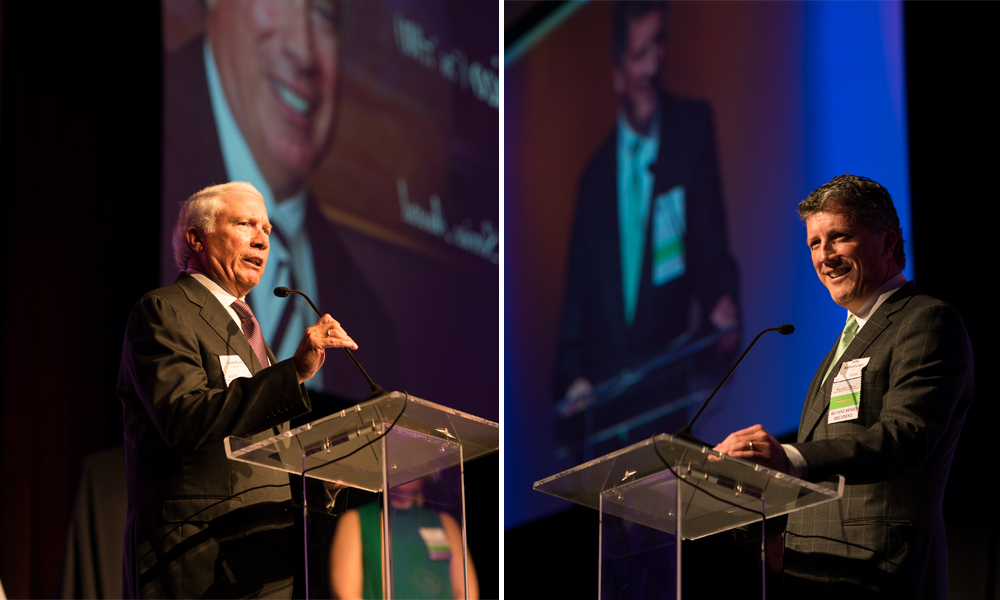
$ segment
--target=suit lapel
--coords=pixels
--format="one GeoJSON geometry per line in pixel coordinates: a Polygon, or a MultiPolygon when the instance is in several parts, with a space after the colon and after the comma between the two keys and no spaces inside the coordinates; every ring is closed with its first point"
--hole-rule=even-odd
{"type": "Polygon", "coordinates": [[[834,377],[844,362],[864,357],[875,340],[891,325],[893,315],[903,308],[910,298],[918,292],[912,281],[907,283],[886,300],[869,319],[840,358],[824,384],[820,387],[820,378],[827,368],[839,342],[839,338],[817,372],[810,387],[799,430],[798,437],[799,442],[805,441],[813,432],[828,410],[834,377]]]}
{"type": "Polygon", "coordinates": [[[797,442],[804,442],[827,409],[828,404],[822,401],[823,396],[822,392],[827,387],[823,385],[822,376],[826,371],[836,351],[839,341],[839,336],[831,349],[825,357],[817,371],[808,389],[798,432],[797,442]]]}
{"type": "Polygon", "coordinates": [[[689,148],[671,141],[692,139],[698,137],[691,124],[680,117],[676,106],[671,98],[665,97],[663,102],[659,135],[659,149],[656,162],[650,167],[654,177],[652,199],[678,185],[684,184],[683,174],[695,172],[695,161],[701,158],[689,148]]]}
{"type": "Polygon", "coordinates": [[[618,172],[619,166],[617,150],[619,132],[616,127],[608,142],[600,149],[600,157],[594,161],[601,164],[610,164],[612,169],[599,169],[593,188],[586,190],[587,198],[591,198],[595,208],[592,215],[595,219],[587,225],[588,254],[591,256],[589,262],[598,272],[594,274],[592,281],[613,281],[616,285],[603,285],[594,290],[592,286],[588,289],[601,298],[600,305],[605,306],[617,325],[613,330],[616,336],[615,347],[625,348],[625,337],[624,302],[622,294],[621,249],[618,210],[618,172]]]}
{"type": "MultiPolygon", "coordinates": [[[[683,139],[684,132],[677,131],[682,127],[670,98],[664,97],[662,105],[658,134],[659,138],[659,146],[656,159],[649,167],[653,180],[649,202],[649,213],[645,224],[641,273],[636,305],[635,324],[647,322],[649,313],[663,310],[663,305],[658,306],[651,293],[655,289],[652,283],[653,263],[653,226],[656,197],[682,183],[681,178],[682,169],[687,168],[684,164],[690,162],[690,149],[677,144],[670,144],[669,140],[683,139]]],[[[687,322],[687,314],[682,319],[687,322]]]]}
{"type": "MultiPolygon", "coordinates": [[[[218,334],[225,344],[235,352],[248,367],[252,373],[256,373],[263,368],[242,331],[232,317],[211,292],[195,279],[186,273],[181,273],[176,282],[183,290],[190,301],[200,307],[200,315],[205,322],[209,326],[218,334]]],[[[268,348],[269,358],[272,357],[268,348]]]]}
{"type": "MultiPolygon", "coordinates": [[[[265,346],[266,354],[268,358],[271,365],[275,365],[278,362],[276,357],[272,351],[269,345],[265,342],[265,346]]],[[[256,353],[251,353],[254,354],[256,353]]]]}

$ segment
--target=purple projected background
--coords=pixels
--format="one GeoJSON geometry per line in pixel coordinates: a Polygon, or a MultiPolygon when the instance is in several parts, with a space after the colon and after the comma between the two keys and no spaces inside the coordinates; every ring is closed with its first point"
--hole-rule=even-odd
{"type": "MultiPolygon", "coordinates": [[[[231,179],[248,180],[262,190],[274,230],[265,280],[247,296],[279,361],[290,356],[305,327],[317,318],[302,299],[274,300],[270,290],[279,284],[309,292],[321,309],[340,321],[360,346],[355,354],[378,384],[498,421],[499,184],[497,171],[499,139],[498,14],[494,7],[457,1],[419,2],[396,0],[353,2],[202,4],[183,0],[164,1],[164,143],[161,284],[171,284],[176,276],[169,239],[179,203],[202,187],[231,179]],[[298,150],[288,148],[310,135],[318,139],[298,150]],[[213,89],[210,65],[215,63],[220,85],[213,89]],[[289,168],[290,154],[306,165],[289,168]],[[322,118],[327,109],[334,114],[327,126],[322,118]]],[[[361,399],[369,388],[345,356],[328,355],[317,389],[350,400],[361,399]]]]}

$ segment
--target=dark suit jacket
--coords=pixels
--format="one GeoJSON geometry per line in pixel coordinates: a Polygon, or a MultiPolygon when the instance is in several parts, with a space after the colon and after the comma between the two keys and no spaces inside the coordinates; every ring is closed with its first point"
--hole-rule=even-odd
{"type": "MultiPolygon", "coordinates": [[[[204,187],[226,182],[228,178],[213,116],[204,63],[203,38],[199,37],[164,58],[164,115],[163,236],[168,240],[178,215],[180,202],[204,187]]],[[[320,297],[318,301],[320,310],[331,314],[360,345],[355,354],[375,381],[387,389],[393,389],[393,376],[402,370],[395,328],[372,285],[352,254],[348,234],[325,218],[311,195],[308,199],[305,223],[312,249],[320,297]]],[[[348,358],[339,352],[329,354],[323,366],[324,391],[347,399],[360,400],[370,391],[367,383],[348,358]]],[[[176,269],[170,256],[160,261],[165,273],[176,269]]],[[[263,323],[270,319],[279,319],[280,315],[265,315],[254,306],[257,318],[263,323]]],[[[279,328],[284,334],[299,338],[304,332],[279,328]]],[[[291,296],[287,302],[305,302],[300,298],[291,296]]],[[[270,339],[275,346],[280,340],[270,339]]]]}
{"type": "Polygon", "coordinates": [[[961,428],[973,395],[973,360],[970,342],[961,318],[949,305],[920,293],[911,281],[884,302],[861,330],[835,366],[834,375],[842,362],[870,356],[863,373],[859,418],[828,425],[827,416],[834,374],[821,383],[837,344],[821,364],[810,386],[795,446],[808,463],[808,479],[818,481],[842,473],[847,482],[843,499],[789,515],[785,573],[821,581],[845,581],[908,598],[947,598],[947,559],[942,507],[945,486],[961,428]],[[836,542],[810,536],[824,536],[836,542]]]}
{"type": "Polygon", "coordinates": [[[260,439],[276,433],[275,427],[310,410],[310,401],[290,359],[263,369],[236,322],[212,294],[193,277],[182,273],[175,284],[146,294],[132,311],[125,335],[118,388],[124,412],[128,505],[123,571],[124,597],[199,597],[290,596],[300,538],[294,532],[287,475],[227,459],[223,442],[225,436],[260,434],[260,439]],[[219,356],[238,354],[254,376],[239,378],[226,385],[219,356]]]}
{"type": "Polygon", "coordinates": [[[727,293],[737,302],[737,271],[729,253],[710,107],[706,103],[664,95],[662,106],[659,155],[651,169],[654,176],[652,198],[679,185],[684,187],[686,196],[685,275],[656,287],[651,278],[651,237],[652,218],[648,219],[642,272],[634,323],[631,327],[625,325],[622,293],[618,218],[617,129],[608,137],[586,168],[580,182],[569,257],[554,390],[556,399],[562,396],[573,379],[582,375],[595,384],[647,360],[664,351],[668,343],[689,328],[692,301],[697,304],[700,314],[696,327],[706,329],[708,315],[720,297],[727,293]]]}

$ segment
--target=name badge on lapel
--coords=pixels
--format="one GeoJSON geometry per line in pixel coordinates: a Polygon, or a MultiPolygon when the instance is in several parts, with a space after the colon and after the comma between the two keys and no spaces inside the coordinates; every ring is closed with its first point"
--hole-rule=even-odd
{"type": "Polygon", "coordinates": [[[685,247],[684,236],[686,229],[685,200],[685,190],[683,186],[677,186],[659,195],[652,202],[652,265],[651,278],[654,286],[660,286],[683,275],[685,271],[685,247]]]}
{"type": "Polygon", "coordinates": [[[238,355],[219,355],[220,362],[227,388],[234,379],[241,377],[251,378],[252,374],[247,366],[238,355]]]}
{"type": "Polygon", "coordinates": [[[858,418],[861,399],[862,370],[869,362],[871,357],[864,357],[842,363],[840,370],[834,379],[828,415],[828,423],[830,424],[858,418]]]}

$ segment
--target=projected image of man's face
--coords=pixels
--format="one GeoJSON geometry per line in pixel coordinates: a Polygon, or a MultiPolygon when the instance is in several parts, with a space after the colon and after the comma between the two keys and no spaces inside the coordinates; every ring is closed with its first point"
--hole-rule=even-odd
{"type": "Polygon", "coordinates": [[[249,145],[259,168],[278,199],[296,193],[325,150],[333,128],[338,68],[337,4],[332,0],[248,0],[209,2],[207,23],[209,38],[228,102],[238,125],[249,145]]]}
{"type": "Polygon", "coordinates": [[[658,101],[659,79],[665,56],[664,41],[664,13],[660,10],[651,10],[645,14],[634,18],[628,24],[627,42],[621,60],[621,64],[617,65],[614,72],[615,89],[631,126],[640,133],[646,133],[658,101]]]}

